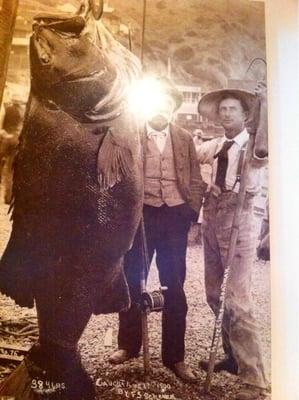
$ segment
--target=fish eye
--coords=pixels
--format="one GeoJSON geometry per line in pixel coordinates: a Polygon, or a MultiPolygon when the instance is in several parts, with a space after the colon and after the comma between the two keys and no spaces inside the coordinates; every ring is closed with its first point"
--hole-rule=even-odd
{"type": "Polygon", "coordinates": [[[50,58],[48,54],[44,53],[40,58],[43,64],[48,64],[50,62],[50,58]]]}
{"type": "Polygon", "coordinates": [[[78,14],[84,13],[86,9],[86,8],[84,3],[82,3],[79,9],[78,14]]]}

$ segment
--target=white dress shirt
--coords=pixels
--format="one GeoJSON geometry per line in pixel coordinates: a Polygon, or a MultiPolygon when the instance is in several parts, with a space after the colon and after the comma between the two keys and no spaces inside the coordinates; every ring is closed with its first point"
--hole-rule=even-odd
{"type": "MultiPolygon", "coordinates": [[[[249,135],[245,127],[245,129],[237,135],[234,139],[229,139],[224,136],[220,138],[216,138],[203,143],[196,148],[198,159],[201,164],[209,164],[212,168],[210,179],[210,182],[206,183],[215,183],[218,161],[218,159],[214,157],[221,149],[225,141],[232,140],[235,142],[228,151],[228,165],[225,182],[227,191],[233,188],[236,178],[238,167],[240,152],[243,146],[248,142],[249,135]]],[[[261,169],[267,164],[267,159],[258,159],[253,155],[248,173],[247,184],[247,191],[253,193],[257,193],[260,187],[260,175],[261,169]]],[[[239,190],[239,183],[237,183],[233,190],[238,193],[239,190]]]]}
{"type": "Polygon", "coordinates": [[[162,131],[158,131],[154,129],[148,124],[146,124],[147,136],[149,139],[153,138],[161,154],[163,153],[168,135],[169,135],[169,125],[162,131]]]}

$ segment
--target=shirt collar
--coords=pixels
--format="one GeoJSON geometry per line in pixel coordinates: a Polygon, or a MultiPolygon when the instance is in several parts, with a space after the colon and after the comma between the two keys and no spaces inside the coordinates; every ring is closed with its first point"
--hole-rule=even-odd
{"type": "Polygon", "coordinates": [[[147,135],[149,138],[152,133],[156,133],[158,134],[162,132],[165,132],[166,134],[166,136],[168,136],[170,128],[169,127],[169,123],[162,131],[158,131],[154,129],[147,123],[146,124],[146,129],[147,135]]]}
{"type": "Polygon", "coordinates": [[[249,139],[249,135],[246,128],[244,128],[241,132],[232,139],[229,139],[224,136],[224,141],[226,140],[233,141],[241,148],[243,147],[248,140],[249,139]]]}

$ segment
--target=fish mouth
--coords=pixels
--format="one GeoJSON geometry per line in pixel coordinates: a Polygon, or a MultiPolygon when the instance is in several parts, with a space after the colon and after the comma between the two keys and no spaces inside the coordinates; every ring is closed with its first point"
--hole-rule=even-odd
{"type": "Polygon", "coordinates": [[[41,33],[42,32],[36,32],[34,35],[34,46],[37,53],[38,58],[42,64],[46,65],[51,63],[52,57],[52,49],[49,42],[41,33]]]}
{"type": "Polygon", "coordinates": [[[105,74],[105,70],[101,70],[99,71],[93,71],[89,74],[83,77],[74,79],[71,78],[60,81],[62,82],[66,82],[68,83],[81,82],[96,79],[98,79],[105,74]]]}
{"type": "Polygon", "coordinates": [[[58,34],[78,37],[86,26],[86,22],[84,18],[80,15],[60,14],[59,15],[53,14],[40,14],[34,17],[33,30],[36,30],[37,27],[45,27],[53,31],[58,34]]]}
{"type": "Polygon", "coordinates": [[[81,16],[75,15],[77,16],[63,15],[59,15],[41,14],[34,17],[33,29],[34,33],[33,37],[34,39],[36,51],[39,58],[42,64],[46,65],[50,63],[52,59],[52,55],[53,47],[48,39],[50,32],[61,37],[69,37],[67,38],[75,37],[79,37],[82,31],[85,27],[85,19],[81,16]],[[48,30],[48,34],[44,33],[48,30]]]}

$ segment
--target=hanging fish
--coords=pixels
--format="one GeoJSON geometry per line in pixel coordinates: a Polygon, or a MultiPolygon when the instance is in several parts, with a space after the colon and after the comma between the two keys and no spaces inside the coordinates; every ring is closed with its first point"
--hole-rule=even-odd
{"type": "MultiPolygon", "coordinates": [[[[143,191],[141,156],[138,123],[127,107],[127,93],[130,83],[139,77],[140,65],[136,57],[117,42],[99,21],[94,18],[86,1],[77,15],[39,15],[34,19],[33,32],[30,42],[31,90],[14,170],[12,214],[12,233],[0,263],[0,291],[9,296],[20,306],[31,307],[36,304],[39,326],[39,345],[34,347],[18,374],[29,375],[31,380],[41,379],[54,382],[53,399],[60,391],[69,400],[94,398],[94,387],[81,364],[77,349],[77,343],[92,314],[116,312],[129,306],[129,294],[122,268],[122,257],[131,245],[142,213],[143,191]]],[[[24,391],[17,395],[13,388],[17,378],[11,377],[0,393],[24,400],[24,391]]],[[[31,390],[42,398],[44,391],[31,386],[31,390]]]]}

